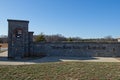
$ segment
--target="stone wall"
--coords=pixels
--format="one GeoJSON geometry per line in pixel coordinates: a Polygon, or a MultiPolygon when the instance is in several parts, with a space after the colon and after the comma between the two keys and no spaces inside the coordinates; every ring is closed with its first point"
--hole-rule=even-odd
{"type": "Polygon", "coordinates": [[[120,42],[88,42],[56,42],[48,42],[34,43],[33,40],[33,32],[29,32],[28,29],[28,27],[29,21],[23,20],[14,20],[8,19],[8,58],[16,58],[14,59],[20,58],[32,56],[39,56],[43,55],[50,56],[60,56],[79,57],[102,57],[116,57],[120,56],[120,42]]]}
{"type": "Polygon", "coordinates": [[[39,56],[43,55],[52,56],[62,56],[77,57],[75,56],[80,57],[116,57],[120,56],[120,43],[116,42],[98,42],[100,43],[94,42],[44,42],[40,43],[33,43],[33,46],[31,47],[31,51],[29,51],[33,53],[30,55],[35,56],[39,56]]]}

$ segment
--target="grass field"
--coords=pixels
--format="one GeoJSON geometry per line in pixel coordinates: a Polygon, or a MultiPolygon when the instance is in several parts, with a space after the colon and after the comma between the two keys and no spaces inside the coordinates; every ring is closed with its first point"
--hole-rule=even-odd
{"type": "Polygon", "coordinates": [[[0,44],[2,47],[3,48],[7,48],[8,46],[8,44],[6,43],[0,43],[0,44]]]}
{"type": "Polygon", "coordinates": [[[58,62],[56,63],[47,63],[31,65],[27,65],[13,66],[5,66],[1,65],[0,68],[0,80],[120,80],[120,63],[104,63],[100,62],[102,63],[92,62],[58,62]]]}
{"type": "MultiPolygon", "coordinates": [[[[0,54],[1,52],[4,52],[4,51],[1,51],[1,48],[7,48],[8,47],[8,44],[7,43],[0,43],[0,54]]],[[[6,50],[5,51],[6,51],[6,50]]]]}

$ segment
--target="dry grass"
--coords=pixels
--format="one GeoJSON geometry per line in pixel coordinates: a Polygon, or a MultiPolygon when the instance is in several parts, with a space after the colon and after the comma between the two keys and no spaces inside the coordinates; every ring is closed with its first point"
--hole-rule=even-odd
{"type": "Polygon", "coordinates": [[[120,80],[120,63],[110,63],[94,62],[58,62],[56,63],[47,63],[31,65],[12,66],[0,66],[0,79],[3,80],[120,80]]]}
{"type": "Polygon", "coordinates": [[[3,48],[7,48],[8,46],[8,44],[6,43],[0,43],[0,44],[2,47],[3,48]]]}

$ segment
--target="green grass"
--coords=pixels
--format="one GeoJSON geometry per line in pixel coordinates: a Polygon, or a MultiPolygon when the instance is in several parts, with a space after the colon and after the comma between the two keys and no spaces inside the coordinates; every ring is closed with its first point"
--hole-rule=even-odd
{"type": "Polygon", "coordinates": [[[120,63],[110,63],[94,62],[58,62],[56,63],[47,63],[31,65],[27,65],[11,66],[7,66],[1,65],[0,68],[0,80],[120,80],[120,63]]]}

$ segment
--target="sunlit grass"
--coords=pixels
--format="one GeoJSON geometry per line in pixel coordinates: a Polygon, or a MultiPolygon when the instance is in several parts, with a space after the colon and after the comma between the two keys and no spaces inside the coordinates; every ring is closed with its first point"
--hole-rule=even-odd
{"type": "Polygon", "coordinates": [[[27,65],[13,66],[0,66],[0,79],[3,80],[92,80],[90,79],[95,80],[99,80],[97,79],[104,80],[116,80],[120,79],[120,63],[105,63],[99,62],[101,63],[95,62],[59,62],[57,63],[47,63],[31,65],[27,65]]]}

